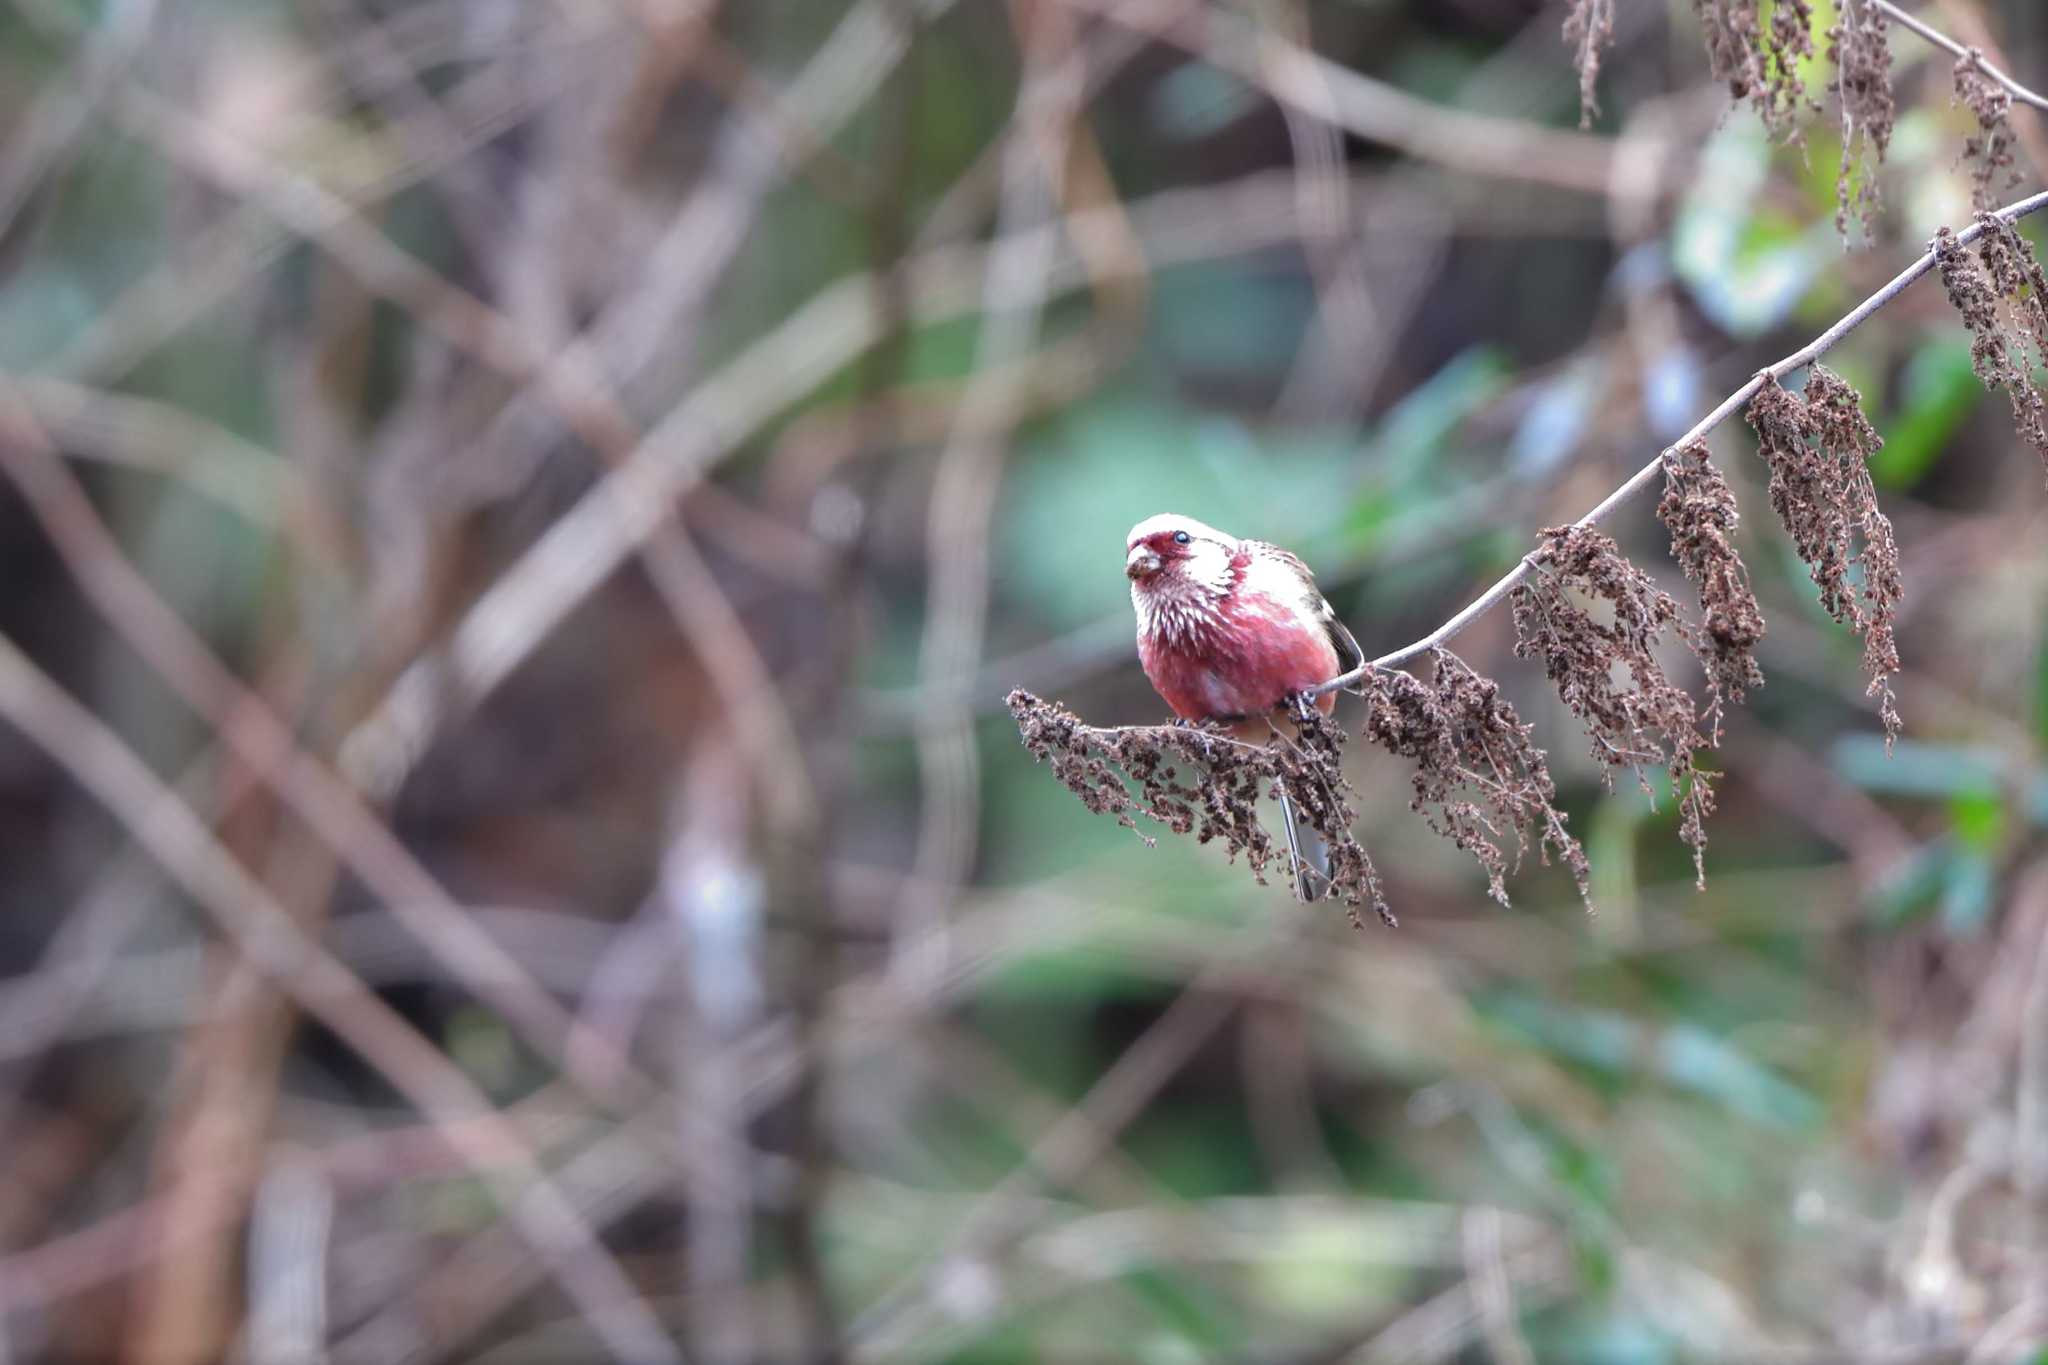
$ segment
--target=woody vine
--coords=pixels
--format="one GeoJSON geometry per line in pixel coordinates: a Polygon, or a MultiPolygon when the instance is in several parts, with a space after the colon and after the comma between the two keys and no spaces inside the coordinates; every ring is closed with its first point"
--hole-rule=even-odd
{"type": "MultiPolygon", "coordinates": [[[[1755,653],[1767,627],[1732,535],[1740,517],[1731,486],[1712,463],[1704,438],[1741,411],[1767,469],[1770,509],[1810,575],[1823,610],[1862,640],[1864,672],[1889,743],[1903,725],[1889,680],[1900,664],[1893,629],[1903,590],[1898,548],[1867,468],[1882,442],[1853,386],[1818,362],[1830,349],[1923,276],[1935,272],[1972,337],[1972,367],[1986,388],[2007,394],[2018,434],[2048,462],[2048,401],[2034,375],[2048,364],[2048,275],[2016,223],[2048,206],[2048,191],[1994,208],[1993,197],[2016,184],[2010,116],[2014,101],[2048,109],[2048,101],[1884,0],[1842,0],[1826,41],[1843,150],[1837,177],[1838,229],[1878,211],[1876,175],[1892,136],[1889,22],[1955,52],[1954,95],[1978,123],[1961,152],[1971,170],[1976,219],[1958,230],[1942,228],[1926,253],[1805,346],[1760,371],[1577,522],[1549,529],[1509,572],[1430,634],[1314,688],[1313,696],[1349,686],[1364,694],[1366,741],[1413,764],[1410,806],[1432,830],[1478,860],[1494,900],[1507,904],[1506,880],[1530,853],[1567,867],[1590,908],[1590,863],[1561,810],[1543,750],[1498,686],[1447,648],[1454,636],[1505,600],[1514,619],[1516,656],[1540,665],[1564,706],[1583,724],[1591,754],[1610,785],[1621,774],[1651,793],[1653,771],[1666,771],[1701,884],[1714,780],[1696,756],[1721,744],[1725,713],[1765,681],[1755,653]],[[1656,513],[1696,601],[1689,612],[1621,552],[1599,524],[1653,485],[1663,489],[1656,513]],[[1704,677],[1697,696],[1672,680],[1657,654],[1674,637],[1696,658],[1704,677]]],[[[1397,922],[1375,864],[1354,831],[1356,795],[1342,771],[1343,726],[1312,716],[1295,739],[1259,746],[1196,727],[1089,725],[1062,706],[1018,689],[1007,699],[1024,745],[1091,809],[1138,831],[1140,819],[1223,848],[1261,881],[1281,851],[1260,810],[1260,798],[1283,794],[1328,847],[1328,887],[1362,928],[1368,907],[1388,926],[1397,922]]],[[[1763,19],[1754,0],[1694,0],[1713,73],[1781,140],[1799,140],[1801,111],[1820,109],[1797,81],[1798,63],[1816,50],[1807,0],[1778,0],[1763,19]]],[[[1576,0],[1564,29],[1579,64],[1583,108],[1592,115],[1611,0],[1576,0]]]]}

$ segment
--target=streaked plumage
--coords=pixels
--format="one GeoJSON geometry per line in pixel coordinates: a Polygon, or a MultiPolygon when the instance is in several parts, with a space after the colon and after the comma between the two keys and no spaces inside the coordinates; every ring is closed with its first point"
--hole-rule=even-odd
{"type": "MultiPolygon", "coordinates": [[[[1316,587],[1308,569],[1296,555],[1265,542],[1238,539],[1190,518],[1163,513],[1138,524],[1127,541],[1127,568],[1137,620],[1140,658],[1149,679],[1176,714],[1190,720],[1226,722],[1252,738],[1268,732],[1270,712],[1290,697],[1364,661],[1358,644],[1316,587]]],[[[1316,701],[1326,714],[1335,706],[1333,693],[1316,701]]]]}
{"type": "MultiPolygon", "coordinates": [[[[1269,739],[1276,723],[1288,729],[1284,711],[1275,711],[1300,693],[1364,662],[1357,642],[1316,587],[1310,571],[1298,557],[1269,543],[1238,539],[1189,517],[1163,513],[1139,523],[1128,536],[1126,565],[1137,621],[1140,662],[1154,687],[1177,715],[1189,721],[1222,723],[1241,739],[1269,739]]],[[[1288,806],[1285,812],[1286,832],[1302,899],[1314,898],[1288,806]]],[[[1334,709],[1335,693],[1325,693],[1314,702],[1326,715],[1334,709]]]]}

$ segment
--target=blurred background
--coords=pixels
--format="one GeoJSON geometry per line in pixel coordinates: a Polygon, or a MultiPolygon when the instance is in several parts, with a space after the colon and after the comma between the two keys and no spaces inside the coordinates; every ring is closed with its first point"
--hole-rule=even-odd
{"type": "MultiPolygon", "coordinates": [[[[1122,536],[1165,509],[1299,550],[1371,654],[1422,635],[1770,361],[1802,344],[1971,212],[1951,55],[1895,27],[1896,123],[1870,226],[1835,227],[1839,136],[1825,48],[1802,69],[1827,110],[1784,146],[1708,75],[1693,4],[1621,4],[1586,127],[1562,5],[1501,0],[10,0],[0,22],[0,1361],[238,1361],[2037,1361],[2048,1357],[2048,572],[2040,463],[1972,375],[1969,337],[1930,279],[1833,352],[1887,441],[1873,469],[1905,554],[1903,741],[1888,760],[1851,639],[1819,613],[1738,421],[1713,442],[1746,512],[1741,541],[1769,621],[1765,688],[1731,723],[1702,891],[1667,802],[1607,789],[1499,612],[1456,642],[1537,727],[1595,871],[1592,917],[1558,868],[1524,867],[1496,907],[1475,867],[1409,813],[1407,764],[1352,746],[1362,822],[1403,927],[1361,932],[1185,839],[1148,844],[1086,811],[1022,751],[1001,698],[1022,686],[1108,725],[1162,718],[1133,654],[1122,536]]],[[[2031,0],[1925,0],[1920,17],[2036,87],[2048,84],[2048,19],[2031,0]]],[[[2022,103],[2012,114],[2017,199],[2048,176],[2048,128],[2022,103]]],[[[1646,499],[1610,523],[1640,564],[1674,578],[1646,499]]]]}

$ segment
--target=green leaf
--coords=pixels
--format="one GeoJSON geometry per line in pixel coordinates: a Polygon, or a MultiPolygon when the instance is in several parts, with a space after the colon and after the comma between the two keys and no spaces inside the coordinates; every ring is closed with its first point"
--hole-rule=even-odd
{"type": "Polygon", "coordinates": [[[1371,441],[1376,470],[1383,485],[1402,486],[1433,470],[1444,445],[1459,425],[1506,390],[1511,378],[1504,357],[1492,347],[1474,346],[1460,353],[1388,411],[1371,441]]]}
{"type": "Polygon", "coordinates": [[[1979,853],[1994,852],[2003,841],[2008,824],[2006,803],[1997,792],[1972,792],[1959,794],[1948,803],[1952,827],[1963,847],[1979,853]]]}
{"type": "Polygon", "coordinates": [[[1874,480],[1885,489],[1907,489],[1918,483],[1945,449],[1953,436],[1983,394],[1972,367],[1967,336],[1959,330],[1927,342],[1917,349],[1905,368],[1901,409],[1886,431],[1884,445],[1869,462],[1874,480]]]}
{"type": "Polygon", "coordinates": [[[1675,1022],[1663,1028],[1615,1012],[1560,1006],[1522,994],[1505,993],[1486,1003],[1483,1012],[1536,1044],[1582,1064],[1624,1078],[1648,1059],[1650,1070],[1663,1082],[1711,1101],[1751,1121],[1778,1128],[1806,1128],[1818,1120],[1821,1108],[1815,1098],[1770,1071],[1724,1040],[1689,1022],[1675,1022]]]}

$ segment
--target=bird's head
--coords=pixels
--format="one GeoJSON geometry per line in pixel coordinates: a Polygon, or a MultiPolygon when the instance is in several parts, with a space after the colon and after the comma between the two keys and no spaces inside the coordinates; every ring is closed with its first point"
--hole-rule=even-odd
{"type": "Polygon", "coordinates": [[[1158,514],[1139,523],[1127,538],[1126,572],[1136,597],[1220,596],[1229,588],[1232,560],[1239,548],[1236,538],[1196,520],[1174,514],[1158,514]]]}

